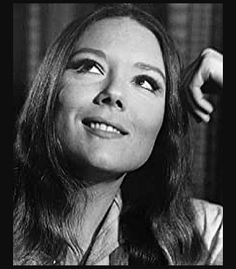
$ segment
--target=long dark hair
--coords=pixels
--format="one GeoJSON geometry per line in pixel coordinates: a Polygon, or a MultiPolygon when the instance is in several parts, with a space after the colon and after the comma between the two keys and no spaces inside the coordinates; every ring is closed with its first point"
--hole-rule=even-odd
{"type": "Polygon", "coordinates": [[[86,199],[86,190],[84,183],[74,178],[69,169],[69,165],[63,155],[55,128],[55,120],[57,112],[57,103],[61,79],[74,48],[75,43],[87,27],[99,20],[111,17],[130,17],[146,27],[154,33],[160,44],[164,60],[167,80],[166,91],[166,105],[163,125],[159,134],[152,153],[149,159],[143,167],[129,174],[122,187],[122,192],[124,203],[120,218],[120,232],[122,239],[122,247],[129,255],[129,264],[163,264],[167,263],[180,264],[190,264],[197,263],[203,255],[203,243],[195,225],[195,219],[194,210],[188,192],[188,184],[190,180],[190,145],[188,132],[189,126],[188,115],[184,106],[184,93],[180,84],[182,67],[180,59],[172,41],[160,23],[150,15],[129,4],[116,4],[107,6],[91,14],[81,25],[77,19],[69,25],[49,48],[36,76],[17,122],[17,135],[15,145],[16,164],[14,181],[14,226],[13,230],[14,250],[14,259],[16,264],[32,264],[33,262],[41,264],[51,264],[53,260],[64,261],[68,248],[72,249],[79,261],[82,254],[76,239],[75,224],[73,214],[77,214],[79,220],[79,213],[74,211],[80,193],[80,199],[86,199]],[[142,186],[142,194],[140,200],[138,187],[133,197],[129,191],[133,186],[133,179],[136,186],[142,186]]]}

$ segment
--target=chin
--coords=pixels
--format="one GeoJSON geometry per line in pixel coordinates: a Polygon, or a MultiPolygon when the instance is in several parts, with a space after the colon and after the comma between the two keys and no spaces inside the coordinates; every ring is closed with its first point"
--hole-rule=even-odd
{"type": "Polygon", "coordinates": [[[122,154],[115,151],[115,153],[111,153],[111,151],[99,151],[93,150],[88,152],[85,154],[73,154],[74,156],[73,161],[79,172],[83,172],[85,174],[90,177],[95,177],[103,175],[106,177],[112,176],[113,178],[121,175],[125,173],[131,172],[141,167],[146,161],[148,156],[139,156],[143,158],[134,158],[136,154],[129,154],[125,156],[122,151],[122,154]]]}
{"type": "Polygon", "coordinates": [[[108,155],[102,155],[100,156],[93,156],[93,158],[90,162],[90,166],[91,166],[95,168],[100,170],[109,172],[120,173],[124,172],[124,168],[120,162],[120,160],[118,160],[112,156],[108,155]]]}
{"type": "Polygon", "coordinates": [[[94,168],[107,173],[110,174],[120,175],[126,173],[133,171],[141,167],[145,162],[145,160],[134,160],[131,162],[129,161],[133,158],[132,157],[126,158],[123,156],[119,158],[109,155],[110,156],[104,155],[103,156],[99,156],[99,157],[90,162],[90,167],[94,167],[94,168]]]}

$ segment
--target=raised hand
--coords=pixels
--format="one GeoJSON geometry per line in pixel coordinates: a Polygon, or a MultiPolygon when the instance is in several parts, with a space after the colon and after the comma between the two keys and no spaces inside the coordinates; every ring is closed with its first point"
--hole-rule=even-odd
{"type": "Polygon", "coordinates": [[[204,88],[207,89],[206,84],[215,84],[216,92],[223,88],[223,55],[216,51],[208,48],[203,51],[197,59],[186,68],[184,73],[183,80],[183,86],[186,92],[189,111],[198,121],[201,120],[207,123],[210,119],[210,115],[213,111],[213,107],[211,103],[207,99],[204,93],[204,88]]]}

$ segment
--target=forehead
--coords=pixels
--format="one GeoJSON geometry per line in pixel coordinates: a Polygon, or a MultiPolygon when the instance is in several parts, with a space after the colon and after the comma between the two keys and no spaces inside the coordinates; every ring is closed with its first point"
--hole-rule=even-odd
{"type": "Polygon", "coordinates": [[[130,18],[126,17],[119,17],[115,18],[109,18],[100,20],[89,26],[81,36],[74,47],[77,49],[85,47],[104,50],[106,54],[107,53],[112,53],[118,55],[122,52],[123,58],[127,57],[131,60],[147,60],[151,64],[156,64],[160,67],[164,68],[162,53],[160,47],[159,42],[154,34],[147,28],[136,21],[130,18]]]}

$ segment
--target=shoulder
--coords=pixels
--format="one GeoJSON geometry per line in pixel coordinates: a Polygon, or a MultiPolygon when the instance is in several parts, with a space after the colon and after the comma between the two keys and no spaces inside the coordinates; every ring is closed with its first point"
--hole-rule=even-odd
{"type": "Polygon", "coordinates": [[[215,229],[219,227],[222,224],[223,220],[223,207],[220,205],[211,203],[207,201],[198,199],[192,199],[192,201],[197,217],[197,224],[201,232],[204,232],[204,229],[215,229]]]}
{"type": "Polygon", "coordinates": [[[210,264],[223,264],[223,208],[221,205],[210,203],[210,202],[198,199],[191,199],[196,213],[196,224],[205,243],[209,253],[208,262],[210,264]]]}

